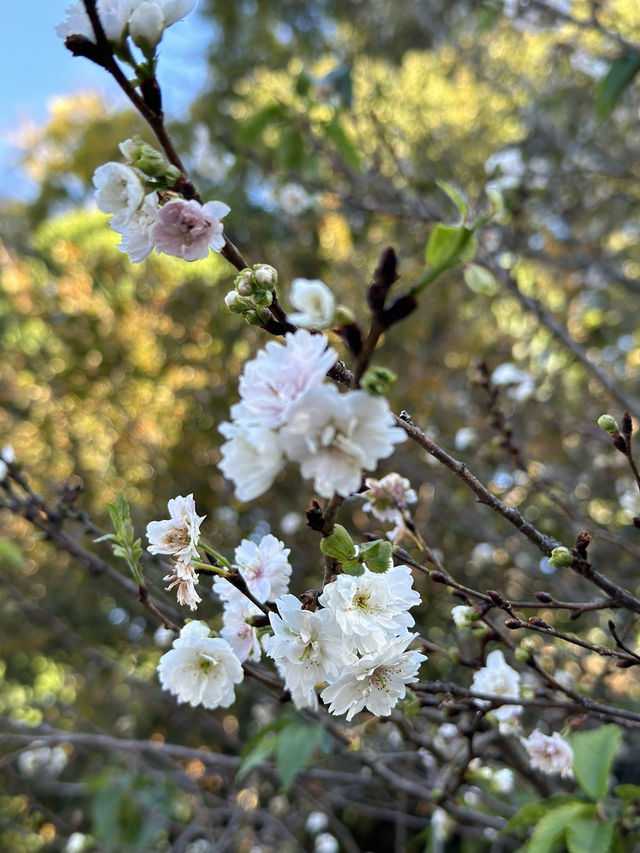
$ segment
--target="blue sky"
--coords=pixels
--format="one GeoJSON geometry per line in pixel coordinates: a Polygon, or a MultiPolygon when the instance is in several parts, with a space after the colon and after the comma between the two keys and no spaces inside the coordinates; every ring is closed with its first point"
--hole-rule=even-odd
{"type": "MultiPolygon", "coordinates": [[[[47,116],[47,101],[56,95],[96,88],[111,101],[124,106],[125,100],[106,73],[86,60],[72,57],[55,33],[55,27],[63,18],[69,0],[5,0],[2,4],[3,24],[3,43],[0,57],[0,194],[25,193],[25,185],[12,169],[18,155],[9,143],[10,136],[24,120],[44,121],[47,116]]],[[[159,76],[163,87],[165,110],[170,116],[181,113],[189,99],[202,84],[206,72],[202,56],[211,34],[211,28],[199,20],[196,11],[166,32],[160,48],[159,76]]]]}

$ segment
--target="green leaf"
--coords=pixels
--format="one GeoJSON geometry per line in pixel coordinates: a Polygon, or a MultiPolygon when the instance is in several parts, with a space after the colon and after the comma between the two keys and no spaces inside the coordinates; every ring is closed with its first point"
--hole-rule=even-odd
{"type": "Polygon", "coordinates": [[[360,158],[357,150],[346,134],[339,121],[338,117],[334,116],[331,120],[325,127],[327,137],[333,142],[342,155],[347,165],[356,172],[361,172],[361,167],[360,158]]]}
{"type": "Polygon", "coordinates": [[[573,769],[578,782],[586,794],[594,800],[598,800],[606,795],[608,786],[608,779],[621,735],[621,729],[612,723],[590,731],[574,734],[570,741],[574,754],[573,769]]]}
{"type": "Polygon", "coordinates": [[[285,118],[285,111],[282,105],[274,103],[266,106],[249,117],[240,128],[236,135],[236,141],[238,145],[243,146],[253,143],[269,124],[273,124],[285,118]]]}
{"type": "Polygon", "coordinates": [[[349,534],[345,528],[339,524],[335,524],[332,534],[326,537],[321,540],[321,549],[322,553],[342,563],[353,558],[355,554],[355,546],[349,534]]]}
{"type": "Polygon", "coordinates": [[[524,804],[502,829],[500,834],[508,834],[517,829],[526,829],[539,821],[542,816],[547,812],[547,808],[544,803],[539,801],[524,804]]]}
{"type": "Polygon", "coordinates": [[[263,762],[273,754],[276,748],[278,740],[278,736],[276,732],[270,731],[263,734],[254,747],[250,749],[243,759],[236,774],[236,781],[239,781],[257,765],[263,762]]]}
{"type": "Polygon", "coordinates": [[[636,53],[626,53],[614,60],[611,65],[608,72],[598,85],[596,95],[596,114],[600,120],[604,119],[614,107],[626,89],[633,80],[636,74],[640,69],[640,55],[636,53]]]}
{"type": "Polygon", "coordinates": [[[376,541],[365,543],[360,546],[360,555],[369,570],[375,573],[385,573],[391,565],[392,546],[390,542],[382,540],[376,540],[376,541]]]}
{"type": "Polygon", "coordinates": [[[569,853],[608,853],[611,846],[615,821],[602,822],[595,817],[591,818],[582,817],[571,822],[567,828],[566,843],[569,853]]]}
{"type": "Polygon", "coordinates": [[[640,802],[640,786],[631,784],[623,784],[615,787],[613,793],[620,799],[626,802],[629,801],[633,802],[637,801],[640,802]]]}
{"type": "Polygon", "coordinates": [[[562,841],[566,833],[568,825],[583,813],[584,809],[589,807],[582,803],[572,802],[547,812],[539,821],[535,827],[533,834],[526,849],[527,853],[550,853],[556,844],[562,841]]]}
{"type": "Polygon", "coordinates": [[[276,757],[278,770],[284,787],[288,788],[298,772],[306,763],[315,747],[319,745],[324,736],[324,727],[320,724],[311,725],[301,722],[292,722],[278,734],[276,757]]]}
{"type": "Polygon", "coordinates": [[[469,213],[469,206],[467,201],[463,194],[452,185],[444,181],[437,180],[436,183],[439,188],[446,194],[453,203],[463,219],[466,219],[469,213]]]}
{"type": "Polygon", "coordinates": [[[345,574],[353,576],[361,576],[364,572],[364,568],[361,562],[358,559],[346,561],[342,563],[342,569],[345,574]]]}
{"type": "Polygon", "coordinates": [[[437,223],[430,233],[426,249],[426,261],[431,267],[444,270],[454,265],[461,259],[468,259],[463,257],[464,250],[471,245],[473,233],[470,229],[464,226],[455,226],[437,223]]]}

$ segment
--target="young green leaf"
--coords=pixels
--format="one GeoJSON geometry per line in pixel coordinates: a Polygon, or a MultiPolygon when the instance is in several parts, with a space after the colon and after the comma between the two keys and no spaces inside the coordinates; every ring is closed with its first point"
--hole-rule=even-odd
{"type": "Polygon", "coordinates": [[[324,729],[321,724],[311,725],[301,722],[292,722],[279,733],[276,754],[277,767],[284,788],[288,788],[299,770],[303,768],[314,749],[320,744],[324,736],[324,729]]]}
{"type": "Polygon", "coordinates": [[[590,798],[598,800],[606,795],[608,787],[608,779],[621,735],[621,729],[612,723],[589,731],[574,734],[570,741],[574,754],[574,762],[573,767],[576,778],[581,787],[590,798]]]}
{"type": "Polygon", "coordinates": [[[589,807],[582,803],[574,801],[547,812],[536,825],[532,836],[526,849],[526,853],[551,853],[557,843],[564,839],[568,826],[589,807]]]}
{"type": "Polygon", "coordinates": [[[376,541],[365,543],[360,546],[360,555],[369,570],[376,573],[383,573],[387,571],[391,564],[392,546],[390,542],[382,540],[376,540],[376,541]]]}
{"type": "Polygon", "coordinates": [[[349,534],[345,528],[339,524],[335,524],[333,532],[328,536],[321,540],[321,547],[322,553],[342,563],[351,559],[355,556],[355,546],[349,534]]]}
{"type": "Polygon", "coordinates": [[[612,841],[615,821],[602,822],[595,816],[590,818],[582,817],[572,821],[567,828],[566,843],[569,853],[609,853],[612,841]]]}
{"type": "Polygon", "coordinates": [[[634,52],[630,52],[622,55],[612,62],[608,72],[598,85],[596,96],[596,113],[599,119],[603,120],[613,109],[625,90],[629,86],[640,69],[640,55],[634,52]]]}

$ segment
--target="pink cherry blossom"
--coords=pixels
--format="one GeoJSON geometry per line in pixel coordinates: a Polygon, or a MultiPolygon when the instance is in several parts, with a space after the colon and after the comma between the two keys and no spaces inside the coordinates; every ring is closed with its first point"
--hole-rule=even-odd
{"type": "Polygon", "coordinates": [[[188,261],[203,259],[208,255],[210,249],[219,252],[225,244],[221,219],[231,211],[226,204],[217,201],[209,202],[203,205],[194,200],[172,199],[159,210],[151,235],[158,252],[182,258],[188,261]]]}

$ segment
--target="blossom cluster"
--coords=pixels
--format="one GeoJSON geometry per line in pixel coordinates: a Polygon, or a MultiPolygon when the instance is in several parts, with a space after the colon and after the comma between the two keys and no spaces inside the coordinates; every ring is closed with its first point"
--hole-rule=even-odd
{"type": "Polygon", "coordinates": [[[358,390],[340,393],[335,386],[324,381],[327,372],[338,358],[323,336],[300,330],[286,335],[284,345],[272,341],[251,361],[246,364],[239,385],[241,400],[231,408],[231,421],[220,424],[220,431],[227,440],[221,448],[222,459],[219,466],[225,476],[234,482],[236,495],[240,500],[249,501],[267,491],[287,460],[299,463],[303,477],[314,480],[314,487],[320,496],[330,498],[335,492],[346,497],[360,489],[363,470],[373,470],[380,459],[388,457],[396,444],[405,439],[403,431],[395,425],[387,401],[358,390]]]}
{"type": "MultiPolygon", "coordinates": [[[[159,152],[137,139],[130,139],[120,144],[120,150],[132,165],[110,162],[96,169],[92,180],[96,189],[96,204],[101,211],[111,215],[110,227],[121,235],[120,249],[128,253],[133,263],[145,260],[153,250],[190,261],[206,258],[210,249],[219,252],[226,244],[221,220],[231,211],[227,205],[219,201],[212,201],[202,204],[195,200],[187,200],[175,196],[168,198],[161,207],[159,190],[173,185],[180,175],[179,171],[165,162],[159,152]],[[149,183],[159,188],[145,193],[149,183]],[[145,176],[151,176],[153,180],[149,181],[145,176]]],[[[165,199],[172,194],[164,191],[161,198],[165,199]]]]}
{"type": "MultiPolygon", "coordinates": [[[[260,661],[263,650],[273,660],[297,708],[318,708],[317,686],[330,712],[351,718],[365,707],[376,715],[389,715],[398,700],[405,696],[407,684],[414,683],[424,655],[407,649],[417,635],[409,631],[415,620],[408,610],[421,603],[408,566],[390,564],[384,572],[373,572],[364,564],[360,575],[340,574],[318,597],[316,610],[307,609],[288,590],[292,569],[288,559],[290,551],[271,533],[256,541],[244,539],[236,549],[232,568],[241,576],[247,595],[222,574],[214,578],[214,590],[223,604],[221,636],[213,639],[204,622],[190,622],[160,661],[158,671],[162,685],[182,701],[211,707],[227,707],[233,700],[234,687],[242,678],[242,661],[260,661]],[[261,605],[274,601],[266,628],[261,605]]],[[[174,562],[173,573],[165,578],[178,588],[178,600],[193,607],[201,600],[194,588],[198,578],[191,561],[197,560],[201,518],[196,513],[192,495],[172,499],[168,505],[170,519],[148,523],[149,552],[171,556],[174,562]]]]}

